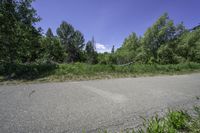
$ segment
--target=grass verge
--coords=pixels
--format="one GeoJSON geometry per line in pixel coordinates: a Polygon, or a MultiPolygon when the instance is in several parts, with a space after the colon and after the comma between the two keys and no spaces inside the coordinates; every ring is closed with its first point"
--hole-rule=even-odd
{"type": "MultiPolygon", "coordinates": [[[[193,115],[189,115],[186,111],[178,110],[169,110],[167,114],[164,117],[160,118],[157,115],[147,120],[145,118],[143,126],[139,127],[139,129],[135,130],[127,130],[119,133],[200,133],[200,107],[194,107],[194,113],[193,115]]],[[[109,132],[105,130],[103,131],[99,131],[99,133],[109,133],[109,132]]],[[[86,131],[83,131],[83,133],[86,133],[86,131]]]]}
{"type": "Polygon", "coordinates": [[[4,65],[0,65],[0,80],[1,82],[10,81],[23,81],[21,82],[28,81],[41,81],[39,82],[45,81],[43,82],[52,81],[64,81],[81,80],[104,79],[113,78],[132,77],[143,76],[164,75],[185,74],[185,73],[200,72],[200,64],[196,63],[189,63],[170,65],[148,64],[134,64],[126,66],[108,65],[99,65],[101,64],[92,65],[81,63],[75,63],[73,64],[56,64],[58,65],[42,64],[43,65],[36,64],[26,65],[22,64],[4,65]]]}

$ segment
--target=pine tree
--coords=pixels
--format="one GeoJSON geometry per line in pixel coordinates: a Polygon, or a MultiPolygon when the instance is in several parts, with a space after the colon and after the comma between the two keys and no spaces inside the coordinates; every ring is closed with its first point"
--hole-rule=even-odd
{"type": "Polygon", "coordinates": [[[113,54],[115,51],[115,46],[113,45],[111,52],[113,54]]]}
{"type": "Polygon", "coordinates": [[[19,0],[21,1],[13,0],[1,0],[0,3],[0,48],[1,46],[0,53],[0,59],[1,61],[5,61],[11,63],[17,63],[31,61],[29,62],[34,61],[37,57],[37,50],[39,46],[40,30],[35,28],[34,26],[36,22],[40,21],[40,19],[37,15],[36,10],[32,7],[31,2],[32,4],[32,0],[19,0]]]}
{"type": "Polygon", "coordinates": [[[47,32],[46,33],[46,37],[51,38],[55,37],[54,36],[52,31],[51,28],[48,28],[47,32]]]}
{"type": "Polygon", "coordinates": [[[68,62],[73,62],[80,61],[81,59],[81,55],[84,45],[84,41],[85,41],[83,36],[81,32],[77,30],[75,30],[73,26],[64,21],[57,30],[57,33],[60,39],[62,45],[65,47],[67,55],[68,55],[68,62]]]}
{"type": "Polygon", "coordinates": [[[87,63],[93,64],[97,63],[97,53],[95,49],[94,39],[93,37],[92,41],[88,41],[86,44],[86,48],[85,49],[86,53],[86,57],[87,63]]]}

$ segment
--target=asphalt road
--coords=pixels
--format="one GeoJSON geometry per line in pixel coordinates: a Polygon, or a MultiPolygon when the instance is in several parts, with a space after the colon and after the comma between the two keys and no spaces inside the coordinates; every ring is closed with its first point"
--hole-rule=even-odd
{"type": "Polygon", "coordinates": [[[30,132],[37,133],[55,133],[80,132],[84,129],[88,132],[96,132],[100,129],[107,129],[112,132],[136,127],[142,123],[142,117],[149,117],[156,113],[162,115],[167,109],[172,107],[189,109],[196,104],[200,105],[200,101],[196,99],[200,94],[200,74],[190,74],[192,75],[169,76],[146,77],[104,80],[85,81],[75,82],[50,83],[15,85],[0,85],[0,133],[26,133],[30,132]]]}

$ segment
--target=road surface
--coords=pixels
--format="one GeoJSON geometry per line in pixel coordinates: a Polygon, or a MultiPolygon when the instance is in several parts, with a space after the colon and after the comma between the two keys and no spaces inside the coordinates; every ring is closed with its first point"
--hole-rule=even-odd
{"type": "Polygon", "coordinates": [[[143,122],[141,117],[150,117],[156,113],[161,114],[169,108],[175,107],[178,108],[190,108],[196,104],[200,105],[200,101],[196,99],[200,96],[200,74],[189,74],[191,75],[168,76],[147,77],[103,80],[73,82],[51,83],[8,85],[0,85],[0,133],[26,133],[30,132],[37,133],[55,133],[82,132],[84,129],[88,132],[96,132],[100,129],[107,129],[111,132],[134,128],[138,126],[143,122]]]}

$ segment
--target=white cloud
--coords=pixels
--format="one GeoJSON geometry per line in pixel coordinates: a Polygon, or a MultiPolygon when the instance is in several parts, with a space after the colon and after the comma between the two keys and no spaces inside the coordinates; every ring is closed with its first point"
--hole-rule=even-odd
{"type": "Polygon", "coordinates": [[[105,50],[106,49],[105,45],[98,43],[96,43],[96,48],[98,49],[105,50]]]}
{"type": "Polygon", "coordinates": [[[110,52],[112,50],[105,45],[106,44],[96,43],[96,48],[97,52],[102,53],[106,52],[110,52]]]}

